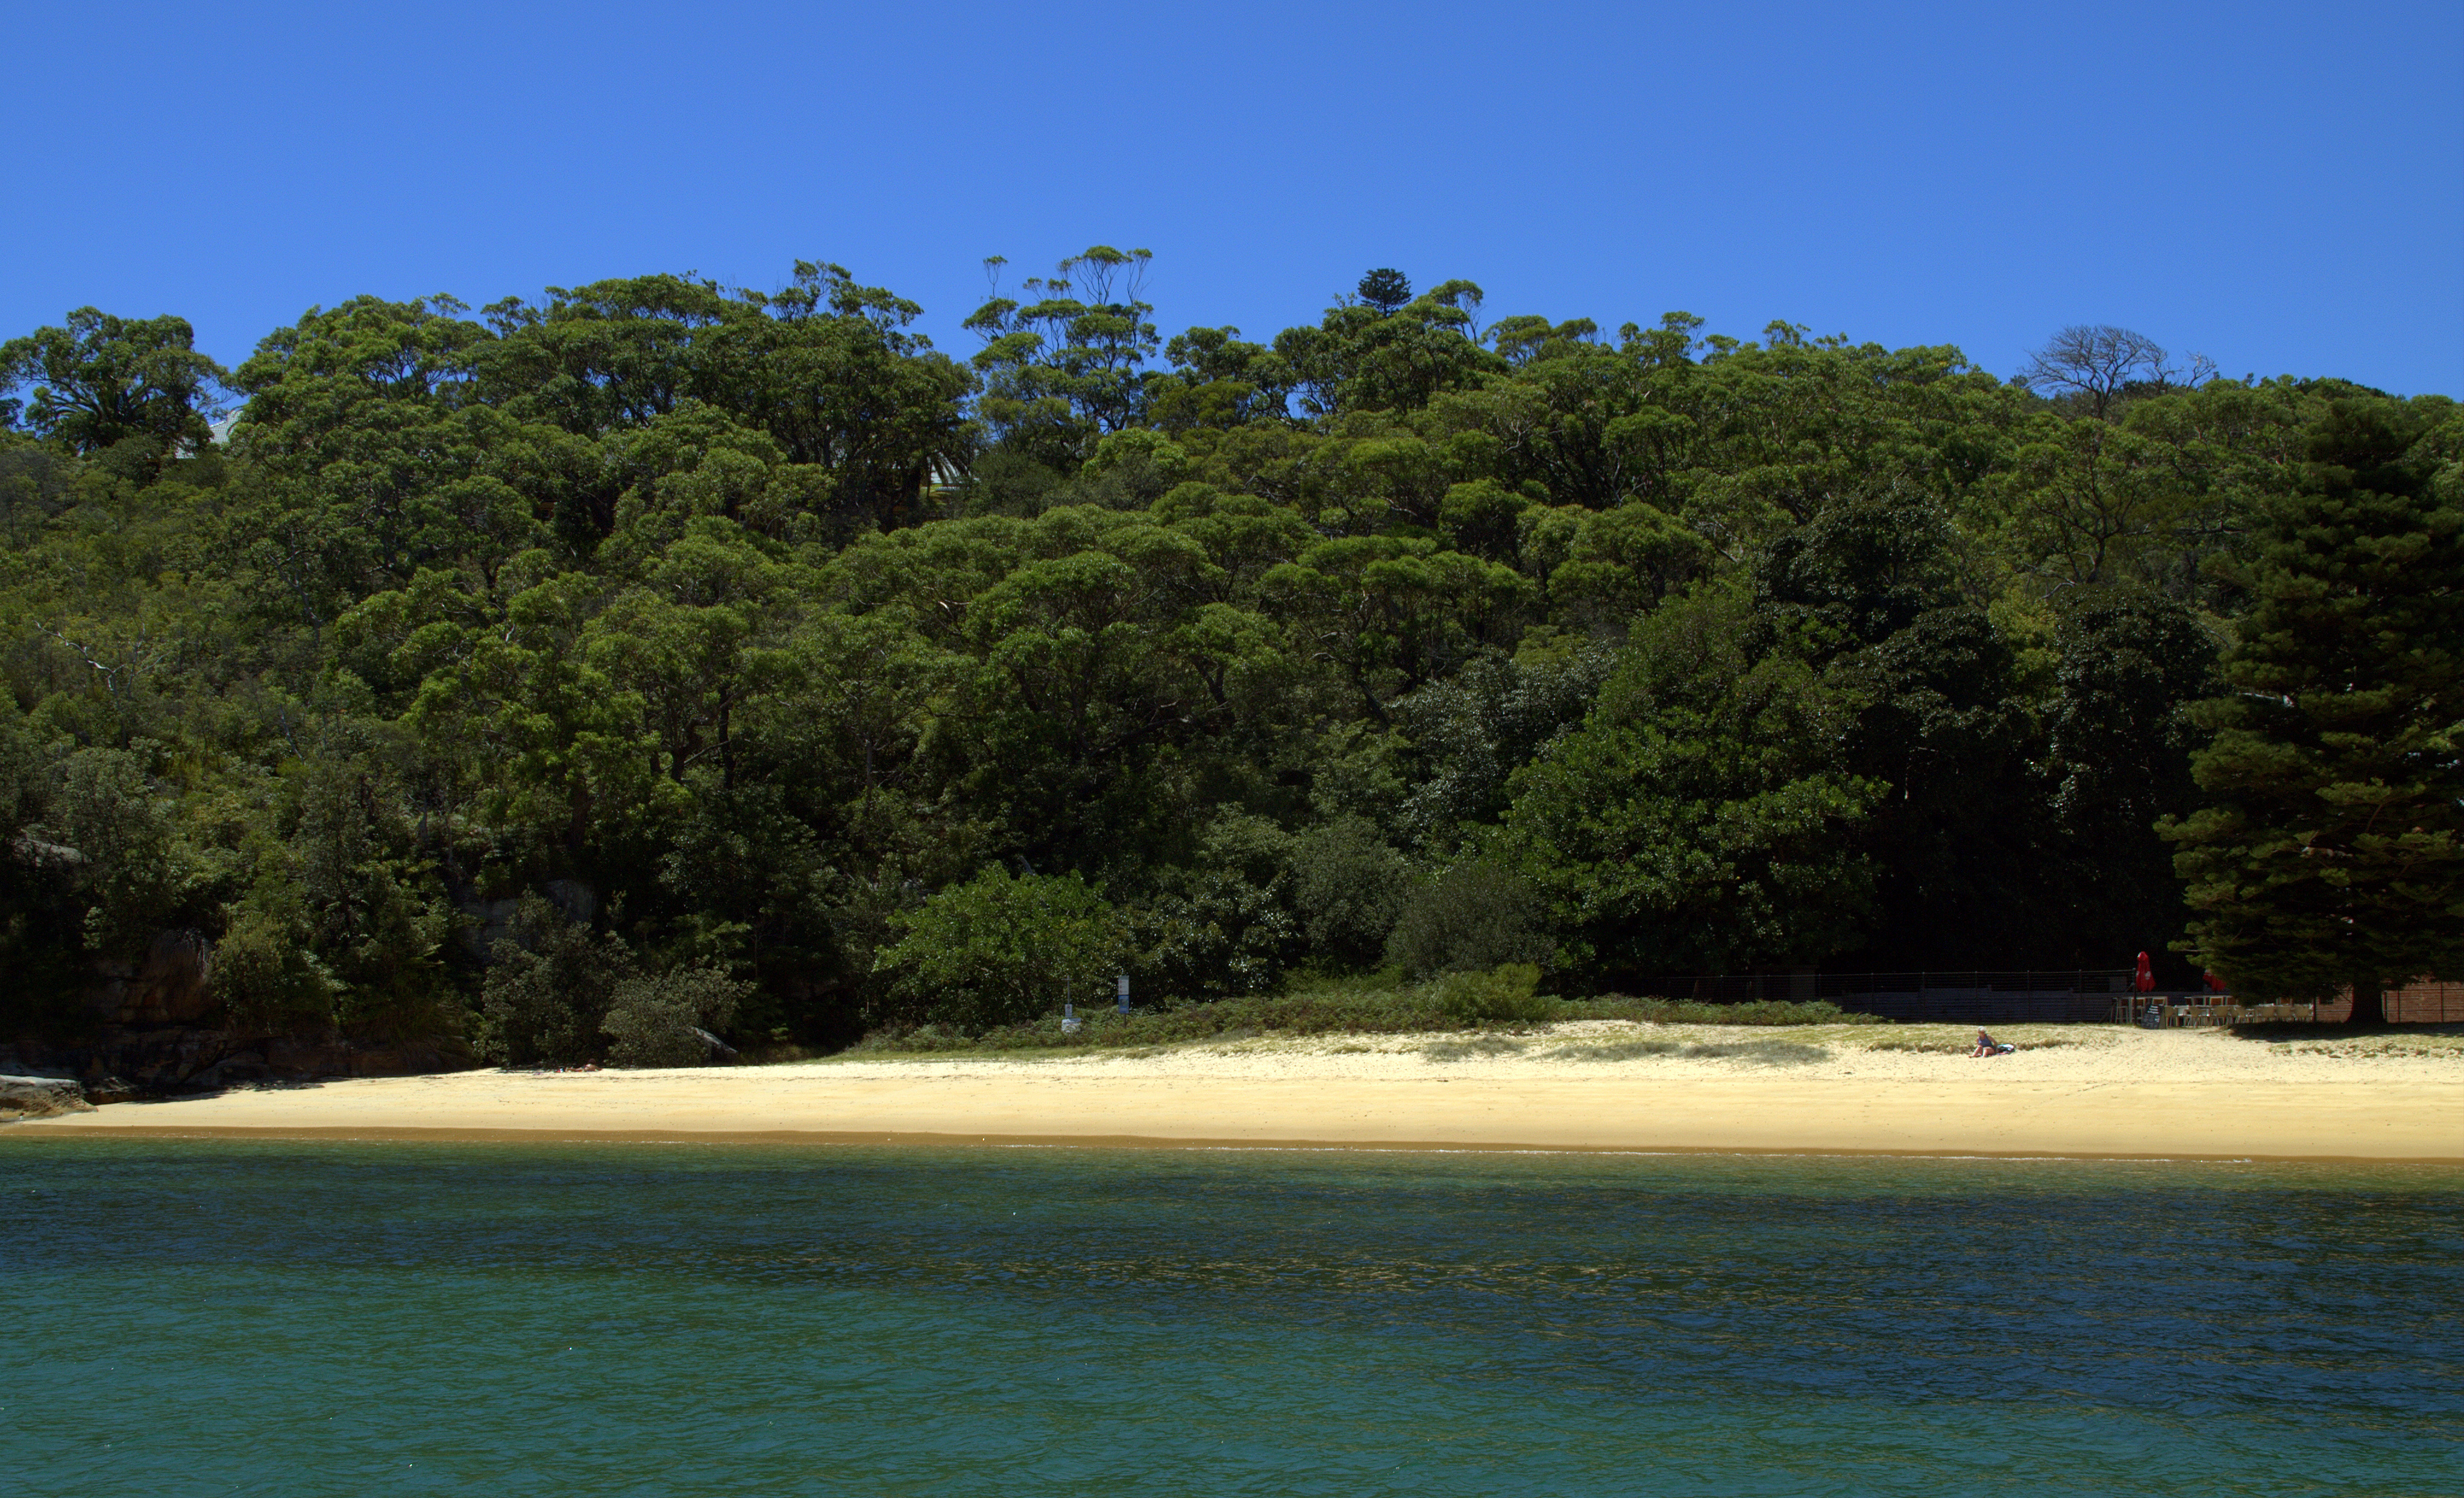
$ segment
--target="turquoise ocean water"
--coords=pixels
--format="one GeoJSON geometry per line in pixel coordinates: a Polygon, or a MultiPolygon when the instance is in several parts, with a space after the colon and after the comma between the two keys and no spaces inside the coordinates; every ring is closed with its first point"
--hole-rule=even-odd
{"type": "Polygon", "coordinates": [[[0,1469],[25,1493],[609,1494],[2464,1494],[2464,1171],[2437,1167],[1330,1152],[71,1140],[0,1136],[0,1305],[16,1356],[0,1397],[0,1469]]]}

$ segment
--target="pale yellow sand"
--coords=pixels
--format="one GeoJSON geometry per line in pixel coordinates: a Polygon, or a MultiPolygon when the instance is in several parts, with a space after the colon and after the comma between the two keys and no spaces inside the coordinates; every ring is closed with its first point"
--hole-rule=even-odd
{"type": "Polygon", "coordinates": [[[2464,1163],[2464,1034],[2277,1045],[2216,1033],[2079,1026],[1997,1026],[1996,1035],[2033,1046],[2015,1055],[1974,1061],[1961,1051],[1972,1031],[1953,1026],[1841,1027],[1822,1030],[1591,1024],[1517,1036],[1346,1037],[1203,1044],[1122,1053],[953,1060],[847,1060],[772,1067],[572,1074],[479,1072],[269,1088],[12,1124],[11,1136],[143,1132],[340,1135],[907,1138],[1685,1150],[2435,1160],[2464,1163]],[[1749,1046],[1737,1055],[1620,1053],[1668,1044],[1749,1046]]]}

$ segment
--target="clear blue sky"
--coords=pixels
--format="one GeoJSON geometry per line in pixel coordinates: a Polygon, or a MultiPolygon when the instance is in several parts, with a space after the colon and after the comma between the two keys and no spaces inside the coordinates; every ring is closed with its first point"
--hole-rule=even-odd
{"type": "Polygon", "coordinates": [[[1150,294],[1164,326],[1233,322],[1254,337],[1307,319],[1372,265],[1482,283],[1489,318],[1525,311],[1617,323],[1683,308],[1745,338],[1776,317],[1890,344],[1950,342],[2002,373],[2062,323],[2119,322],[2238,373],[2338,374],[2398,391],[2464,394],[2464,4],[1847,5],[1158,4],[329,4],[13,7],[0,77],[16,126],[0,176],[0,335],[24,331],[86,302],[127,315],[180,312],[226,363],[313,303],[448,290],[471,301],[664,268],[770,287],[797,257],[832,259],[925,303],[941,345],[962,355],[987,253],[1032,271],[1096,241],[1155,252],[1150,294]]]}

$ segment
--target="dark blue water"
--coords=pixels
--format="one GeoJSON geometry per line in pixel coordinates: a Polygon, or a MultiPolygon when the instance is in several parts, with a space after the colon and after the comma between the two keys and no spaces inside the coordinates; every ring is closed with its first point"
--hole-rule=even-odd
{"type": "Polygon", "coordinates": [[[2464,1172],[2447,1168],[1647,1157],[78,1140],[0,1136],[0,1295],[13,1364],[0,1394],[0,1470],[24,1493],[1752,1494],[2464,1494],[2464,1172]]]}

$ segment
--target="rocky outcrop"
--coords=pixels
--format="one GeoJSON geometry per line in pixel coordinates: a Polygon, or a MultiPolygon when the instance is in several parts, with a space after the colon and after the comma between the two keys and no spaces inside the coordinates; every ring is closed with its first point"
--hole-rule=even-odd
{"type": "MultiPolygon", "coordinates": [[[[219,1027],[228,1017],[211,990],[213,945],[195,930],[158,931],[142,959],[99,961],[82,996],[83,1020],[65,1026],[71,1036],[23,1036],[13,1045],[0,1044],[0,1073],[47,1073],[82,1082],[84,1099],[100,1102],[207,1091],[240,1084],[341,1077],[415,1074],[464,1069],[478,1064],[465,1044],[451,1036],[409,1041],[365,1039],[332,1030],[302,1035],[268,1035],[219,1027]]],[[[557,880],[550,885],[551,898],[587,908],[593,897],[585,886],[557,880]]]]}
{"type": "Polygon", "coordinates": [[[16,1067],[65,1073],[80,1079],[99,1100],[194,1093],[245,1084],[363,1076],[407,1075],[466,1069],[478,1063],[462,1042],[451,1037],[412,1040],[368,1040],[334,1033],[299,1036],[266,1036],[190,1026],[142,1028],[109,1026],[73,1043],[22,1042],[0,1050],[0,1071],[16,1067]]]}
{"type": "Polygon", "coordinates": [[[141,962],[110,961],[99,964],[98,980],[86,993],[86,1007],[95,1019],[113,1025],[141,1026],[190,1024],[209,1016],[218,1004],[210,991],[211,946],[198,932],[183,930],[159,931],[141,962]]]}
{"type": "Polygon", "coordinates": [[[34,1117],[45,1117],[70,1112],[92,1112],[95,1105],[87,1100],[83,1088],[76,1080],[40,1076],[0,1075],[0,1114],[12,1113],[34,1117]]]}
{"type": "MultiPolygon", "coordinates": [[[[493,959],[494,943],[513,934],[513,924],[521,903],[518,897],[491,900],[465,900],[458,906],[465,918],[460,933],[463,945],[471,956],[484,962],[493,959]]],[[[552,878],[539,887],[539,894],[569,920],[586,924],[593,918],[597,902],[594,889],[577,880],[552,878]]]]}

